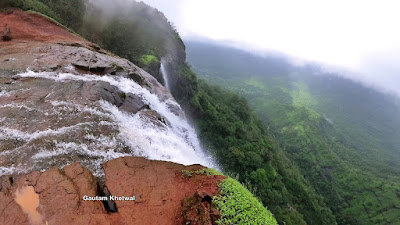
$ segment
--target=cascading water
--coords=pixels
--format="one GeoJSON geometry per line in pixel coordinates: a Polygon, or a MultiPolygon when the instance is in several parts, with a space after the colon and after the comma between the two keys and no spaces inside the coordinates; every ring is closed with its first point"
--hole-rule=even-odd
{"type": "Polygon", "coordinates": [[[160,70],[164,81],[164,85],[166,89],[167,88],[170,92],[169,80],[168,71],[167,73],[166,64],[166,60],[163,58],[162,58],[160,64],[161,64],[160,66],[160,70]]]}
{"type": "MultiPolygon", "coordinates": [[[[135,114],[122,111],[114,105],[104,100],[92,101],[79,101],[71,99],[56,100],[52,99],[53,92],[48,94],[43,100],[43,106],[30,105],[30,102],[15,103],[0,105],[0,110],[21,110],[31,117],[15,120],[0,118],[0,175],[46,169],[56,165],[60,167],[78,160],[97,175],[101,175],[101,163],[108,160],[124,156],[142,156],[150,159],[170,161],[183,164],[200,164],[210,167],[217,168],[211,157],[207,156],[201,148],[195,131],[184,118],[176,114],[171,110],[172,106],[180,108],[178,104],[172,99],[162,101],[156,96],[130,79],[117,76],[76,75],[67,73],[37,73],[29,71],[17,76],[25,78],[38,78],[64,86],[70,85],[74,82],[80,84],[98,82],[105,82],[117,88],[124,93],[138,96],[154,111],[163,117],[168,122],[158,124],[152,123],[141,111],[135,114]],[[26,118],[37,124],[44,124],[35,130],[25,124],[26,118]]],[[[9,95],[4,90],[1,95],[9,95]]]]}

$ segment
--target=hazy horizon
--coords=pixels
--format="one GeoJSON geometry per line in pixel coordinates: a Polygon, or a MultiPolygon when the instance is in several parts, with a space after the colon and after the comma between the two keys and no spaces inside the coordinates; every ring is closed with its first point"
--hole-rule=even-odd
{"type": "Polygon", "coordinates": [[[260,1],[254,0],[246,1],[174,0],[145,0],[144,2],[160,10],[176,27],[178,31],[185,40],[202,41],[217,43],[262,55],[272,53],[282,53],[300,64],[308,62],[319,63],[328,69],[341,73],[341,75],[379,89],[384,92],[396,93],[400,97],[400,65],[397,61],[400,57],[400,30],[396,29],[396,21],[400,21],[400,15],[396,11],[398,3],[394,1],[379,2],[375,1],[319,1],[309,0],[300,2],[292,1],[260,1]]]}

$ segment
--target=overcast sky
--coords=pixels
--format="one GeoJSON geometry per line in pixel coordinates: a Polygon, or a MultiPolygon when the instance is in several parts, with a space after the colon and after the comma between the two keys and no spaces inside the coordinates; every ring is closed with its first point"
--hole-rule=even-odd
{"type": "Polygon", "coordinates": [[[400,1],[390,0],[336,0],[332,1],[316,0],[248,0],[244,1],[240,0],[145,0],[145,2],[157,8],[165,14],[169,20],[173,22],[184,39],[204,38],[231,44],[242,49],[260,53],[269,50],[278,51],[297,58],[319,62],[360,72],[360,74],[347,75],[386,90],[394,91],[400,95],[400,1]]]}

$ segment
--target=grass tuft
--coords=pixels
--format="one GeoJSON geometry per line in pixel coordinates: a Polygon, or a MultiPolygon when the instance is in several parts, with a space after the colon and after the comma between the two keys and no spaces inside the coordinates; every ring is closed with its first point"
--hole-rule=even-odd
{"type": "Polygon", "coordinates": [[[234,224],[241,225],[277,225],[277,223],[271,212],[265,208],[253,194],[243,186],[236,180],[232,178],[227,178],[221,182],[220,187],[220,195],[213,198],[213,203],[220,212],[221,218],[217,222],[217,224],[226,225],[234,224]]]}

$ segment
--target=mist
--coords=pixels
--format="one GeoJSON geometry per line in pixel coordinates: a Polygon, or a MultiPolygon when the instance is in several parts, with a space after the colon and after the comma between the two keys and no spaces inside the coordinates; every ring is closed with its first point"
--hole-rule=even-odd
{"type": "Polygon", "coordinates": [[[291,61],[301,65],[309,63],[317,63],[326,70],[331,70],[345,77],[375,88],[386,93],[393,93],[400,96],[400,67],[397,61],[400,57],[400,32],[396,27],[400,17],[396,10],[399,6],[397,1],[350,1],[341,1],[325,2],[310,0],[300,2],[290,1],[230,1],[224,0],[216,2],[209,0],[202,1],[194,0],[181,1],[163,0],[145,0],[144,2],[160,10],[176,25],[179,32],[185,40],[205,40],[237,48],[260,55],[282,54],[287,56],[291,61]]]}

